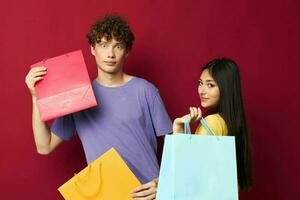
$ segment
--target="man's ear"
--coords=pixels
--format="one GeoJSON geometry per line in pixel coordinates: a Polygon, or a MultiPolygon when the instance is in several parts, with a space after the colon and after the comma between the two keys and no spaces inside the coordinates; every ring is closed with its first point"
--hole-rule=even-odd
{"type": "Polygon", "coordinates": [[[90,48],[91,46],[91,54],[95,56],[95,46],[94,48],[91,44],[90,48]]]}
{"type": "Polygon", "coordinates": [[[129,51],[127,51],[125,57],[127,58],[129,54],[129,51]]]}

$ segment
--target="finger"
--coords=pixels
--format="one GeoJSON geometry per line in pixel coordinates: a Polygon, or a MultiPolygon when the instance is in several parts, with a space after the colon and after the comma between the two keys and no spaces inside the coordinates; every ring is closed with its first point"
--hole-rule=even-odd
{"type": "Polygon", "coordinates": [[[45,78],[41,77],[35,77],[37,78],[33,78],[31,85],[33,86],[39,81],[45,78]]]}
{"type": "Polygon", "coordinates": [[[44,72],[47,71],[47,68],[43,67],[35,67],[31,69],[28,73],[26,77],[26,80],[31,79],[35,76],[33,75],[40,72],[44,72]]]}
{"type": "Polygon", "coordinates": [[[192,120],[194,116],[194,112],[192,108],[192,107],[188,108],[190,109],[190,117],[192,120]]]}
{"type": "Polygon", "coordinates": [[[31,68],[30,72],[34,72],[33,73],[35,72],[47,70],[48,69],[44,66],[37,66],[32,68],[31,68]]]}
{"type": "Polygon", "coordinates": [[[156,187],[150,187],[152,188],[148,188],[147,190],[140,191],[132,194],[132,196],[133,198],[138,197],[147,197],[153,195],[155,195],[157,191],[156,187]]]}
{"type": "Polygon", "coordinates": [[[191,120],[194,120],[195,119],[197,114],[197,109],[196,111],[195,107],[190,107],[192,115],[191,116],[191,120]]]}
{"type": "Polygon", "coordinates": [[[134,200],[155,200],[156,196],[156,194],[151,195],[146,197],[142,197],[134,198],[134,200]]]}
{"type": "Polygon", "coordinates": [[[29,81],[26,81],[26,84],[29,89],[30,89],[31,93],[33,93],[35,84],[39,81],[43,79],[43,77],[37,77],[29,81]]]}
{"type": "Polygon", "coordinates": [[[32,78],[39,77],[39,76],[43,76],[48,72],[46,71],[37,71],[39,72],[35,72],[32,76],[32,78]]]}
{"type": "Polygon", "coordinates": [[[198,116],[198,111],[196,107],[192,107],[194,113],[194,117],[193,120],[195,120],[198,116]]]}
{"type": "Polygon", "coordinates": [[[27,78],[26,81],[27,84],[30,85],[34,84],[35,82],[44,78],[44,75],[40,75],[40,76],[33,77],[31,78],[27,78]]]}
{"type": "Polygon", "coordinates": [[[148,188],[156,186],[155,182],[153,181],[151,181],[147,183],[139,186],[132,191],[132,193],[138,192],[144,190],[148,189],[148,188]]]}
{"type": "Polygon", "coordinates": [[[202,117],[202,113],[200,108],[198,106],[197,111],[198,113],[196,114],[198,114],[196,119],[197,121],[202,117]]]}

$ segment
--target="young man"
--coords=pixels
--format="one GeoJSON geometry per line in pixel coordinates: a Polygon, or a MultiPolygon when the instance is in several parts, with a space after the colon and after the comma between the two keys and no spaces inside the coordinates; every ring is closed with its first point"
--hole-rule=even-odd
{"type": "Polygon", "coordinates": [[[132,171],[142,183],[140,187],[133,189],[132,196],[135,199],[155,199],[159,168],[156,156],[157,145],[156,136],[161,136],[172,132],[172,123],[165,109],[162,101],[157,89],[150,83],[140,78],[128,75],[123,72],[123,64],[128,54],[132,47],[134,36],[127,22],[119,16],[107,16],[93,24],[87,36],[91,48],[91,52],[94,56],[96,61],[98,72],[98,76],[92,83],[93,89],[99,106],[76,113],[61,117],[55,120],[50,129],[41,121],[38,112],[34,86],[37,81],[42,79],[48,71],[43,67],[37,67],[30,70],[26,78],[26,83],[32,95],[33,105],[33,117],[32,117],[34,137],[37,149],[40,154],[49,154],[53,150],[64,140],[68,140],[77,133],[83,145],[87,161],[89,163],[96,159],[112,147],[116,148],[132,171]]]}

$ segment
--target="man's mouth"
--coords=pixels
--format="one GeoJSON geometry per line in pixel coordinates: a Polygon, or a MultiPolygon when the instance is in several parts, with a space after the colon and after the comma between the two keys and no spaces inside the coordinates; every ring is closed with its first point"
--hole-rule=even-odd
{"type": "Polygon", "coordinates": [[[105,61],[104,60],[105,64],[110,65],[115,65],[117,63],[114,61],[105,61]]]}

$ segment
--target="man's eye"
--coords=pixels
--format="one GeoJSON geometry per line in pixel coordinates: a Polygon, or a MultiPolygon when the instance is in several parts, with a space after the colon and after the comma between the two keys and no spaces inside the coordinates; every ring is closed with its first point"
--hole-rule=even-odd
{"type": "Polygon", "coordinates": [[[203,84],[203,83],[199,81],[199,86],[202,86],[203,84]]]}
{"type": "Polygon", "coordinates": [[[99,47],[105,48],[108,46],[104,43],[103,43],[99,45],[101,46],[99,47]]]}
{"type": "Polygon", "coordinates": [[[122,49],[124,47],[122,45],[118,45],[116,46],[118,49],[122,49]]]}

